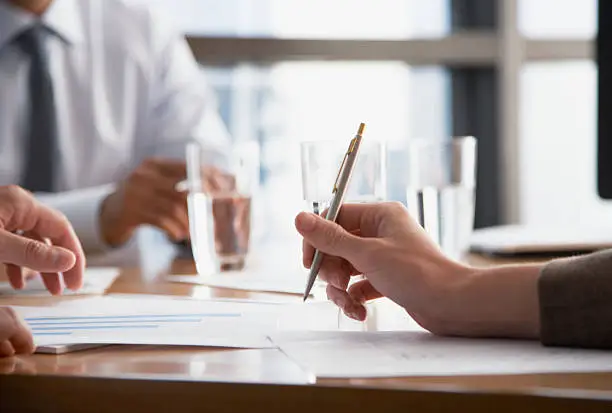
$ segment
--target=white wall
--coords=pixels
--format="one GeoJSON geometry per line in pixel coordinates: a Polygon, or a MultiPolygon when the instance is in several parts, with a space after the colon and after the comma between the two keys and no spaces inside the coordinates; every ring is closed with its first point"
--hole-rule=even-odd
{"type": "Polygon", "coordinates": [[[532,224],[586,225],[600,220],[612,222],[612,202],[603,201],[598,198],[596,190],[596,136],[597,80],[595,63],[589,61],[529,64],[524,67],[521,78],[520,121],[520,213],[522,222],[532,224]]]}
{"type": "Polygon", "coordinates": [[[597,9],[597,0],[518,0],[518,22],[520,32],[528,37],[537,38],[592,38],[596,31],[597,9]]]}

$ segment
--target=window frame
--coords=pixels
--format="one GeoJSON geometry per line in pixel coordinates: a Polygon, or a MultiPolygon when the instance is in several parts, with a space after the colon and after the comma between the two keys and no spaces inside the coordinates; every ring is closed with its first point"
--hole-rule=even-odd
{"type": "Polygon", "coordinates": [[[284,61],[400,61],[412,66],[427,66],[432,65],[448,67],[455,80],[453,84],[453,132],[475,131],[495,135],[495,144],[487,145],[498,166],[487,165],[488,170],[478,172],[497,179],[486,183],[480,198],[485,198],[481,213],[486,218],[476,226],[520,223],[519,158],[519,78],[523,65],[536,61],[594,60],[595,44],[593,39],[566,38],[530,39],[520,33],[518,23],[518,0],[451,0],[452,16],[454,23],[450,34],[437,38],[426,39],[380,40],[292,39],[253,37],[246,38],[188,35],[187,39],[196,59],[210,66],[223,66],[245,64],[268,64],[284,61]],[[485,109],[486,103],[495,100],[493,123],[488,125],[479,124],[465,120],[485,109]],[[460,103],[475,102],[470,112],[456,110],[460,103]],[[486,77],[486,69],[492,69],[495,88],[486,77]],[[504,190],[490,198],[492,188],[496,185],[504,190]]]}

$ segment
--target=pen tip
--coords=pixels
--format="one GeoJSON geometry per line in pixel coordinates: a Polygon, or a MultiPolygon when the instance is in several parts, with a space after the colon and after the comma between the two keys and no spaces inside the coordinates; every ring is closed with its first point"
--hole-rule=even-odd
{"type": "Polygon", "coordinates": [[[358,130],[358,135],[362,135],[365,129],[365,123],[361,123],[358,130]]]}
{"type": "Polygon", "coordinates": [[[308,296],[309,295],[304,295],[303,298],[303,302],[305,302],[307,300],[308,296]]]}

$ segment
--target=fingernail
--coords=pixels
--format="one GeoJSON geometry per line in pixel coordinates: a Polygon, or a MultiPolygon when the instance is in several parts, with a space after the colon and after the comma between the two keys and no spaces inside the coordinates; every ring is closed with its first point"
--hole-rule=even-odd
{"type": "Polygon", "coordinates": [[[54,265],[59,266],[67,266],[75,257],[68,251],[55,248],[51,248],[51,259],[54,265]]]}
{"type": "Polygon", "coordinates": [[[313,230],[315,226],[316,222],[316,219],[313,214],[309,213],[302,213],[298,216],[297,225],[298,229],[301,231],[305,232],[309,232],[313,230]]]}
{"type": "Polygon", "coordinates": [[[354,320],[358,320],[358,316],[355,312],[347,310],[345,313],[348,317],[354,319],[354,320]]]}
{"type": "Polygon", "coordinates": [[[51,251],[51,261],[52,261],[54,265],[59,265],[63,264],[64,260],[65,260],[64,255],[61,251],[59,251],[56,249],[52,248],[51,251]]]}
{"type": "Polygon", "coordinates": [[[361,321],[365,319],[365,307],[356,305],[352,305],[354,306],[351,306],[349,311],[350,317],[358,321],[361,321]]]}

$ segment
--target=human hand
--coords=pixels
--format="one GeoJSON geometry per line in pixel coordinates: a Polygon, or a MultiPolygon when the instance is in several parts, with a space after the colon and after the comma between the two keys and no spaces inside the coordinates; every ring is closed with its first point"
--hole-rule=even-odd
{"type": "Polygon", "coordinates": [[[391,203],[376,204],[346,204],[342,206],[336,224],[313,214],[301,213],[296,217],[296,227],[304,238],[303,251],[303,262],[307,269],[311,266],[315,247],[325,254],[319,276],[328,283],[327,296],[350,317],[359,320],[366,319],[365,301],[385,296],[402,306],[423,327],[433,332],[442,330],[448,313],[446,304],[450,302],[449,297],[461,288],[470,272],[469,268],[447,258],[417,222],[410,217],[407,211],[401,204],[391,203]],[[350,277],[362,274],[366,277],[348,287],[350,277]]]}
{"type": "Polygon", "coordinates": [[[61,294],[62,286],[59,273],[63,273],[64,281],[68,288],[75,290],[81,287],[83,280],[85,257],[80,243],[67,219],[58,212],[40,204],[26,191],[16,186],[0,187],[0,261],[6,265],[8,278],[13,287],[19,289],[24,287],[25,279],[32,270],[42,273],[42,278],[45,285],[52,294],[61,294]]]}
{"type": "Polygon", "coordinates": [[[0,307],[0,357],[9,357],[18,354],[31,354],[35,348],[31,331],[23,319],[10,307],[0,307]]]}
{"type": "MultiPolygon", "coordinates": [[[[187,209],[186,192],[176,190],[176,185],[186,178],[186,164],[182,161],[154,158],[149,158],[139,166],[118,186],[117,190],[106,198],[102,205],[100,216],[100,225],[103,238],[108,245],[115,246],[120,245],[128,241],[138,227],[145,224],[152,225],[166,232],[169,237],[177,242],[189,238],[189,226],[187,209]]],[[[217,191],[222,183],[222,175],[216,168],[208,167],[203,170],[203,183],[206,191],[217,191]]]]}

